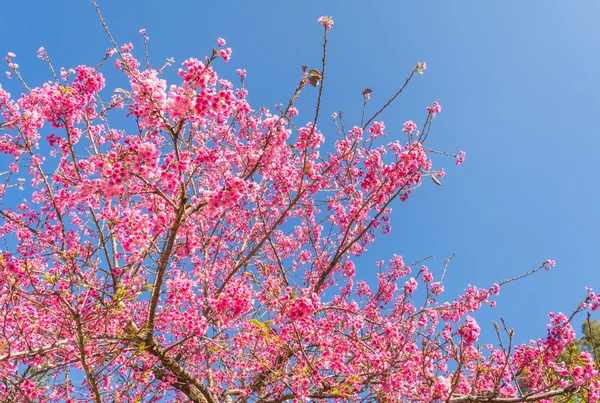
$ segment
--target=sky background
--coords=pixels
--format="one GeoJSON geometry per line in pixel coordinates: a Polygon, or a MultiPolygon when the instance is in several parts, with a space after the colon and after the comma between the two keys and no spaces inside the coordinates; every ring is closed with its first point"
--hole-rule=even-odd
{"type": "MultiPolygon", "coordinates": [[[[223,37],[234,51],[230,63],[217,62],[216,68],[221,76],[237,83],[236,68],[246,69],[250,104],[256,109],[287,103],[301,74],[300,66],[319,67],[322,49],[322,29],[316,22],[320,15],[333,15],[335,25],[329,36],[328,61],[320,126],[330,142],[337,137],[329,115],[342,109],[347,125],[359,125],[363,88],[373,89],[366,115],[372,114],[397,90],[417,61],[427,61],[428,67],[383,115],[390,141],[401,135],[402,123],[410,119],[421,125],[426,116],[425,107],[438,100],[443,111],[435,120],[427,146],[450,152],[466,151],[467,159],[459,168],[451,158],[434,158],[434,168],[445,167],[447,174],[440,188],[428,180],[406,202],[394,204],[391,234],[379,239],[362,259],[358,275],[374,279],[374,261],[400,254],[408,263],[435,254],[428,266],[438,276],[448,255],[456,253],[446,277],[446,297],[453,298],[469,284],[485,287],[535,268],[546,259],[555,259],[556,267],[503,288],[494,309],[486,309],[476,316],[483,329],[482,340],[494,341],[492,321],[504,317],[520,343],[546,335],[547,312],[572,312],[586,295],[585,285],[600,289],[598,266],[600,231],[598,155],[600,148],[599,112],[600,32],[600,2],[583,0],[575,2],[545,0],[515,1],[306,1],[300,2],[272,1],[97,1],[118,44],[133,42],[142,58],[141,27],[147,30],[151,63],[158,68],[170,56],[179,64],[188,57],[204,58],[216,46],[216,37],[223,37]]],[[[90,1],[41,1],[0,2],[0,24],[3,28],[0,56],[12,51],[29,85],[39,85],[51,78],[43,62],[36,58],[37,49],[44,45],[56,67],[75,67],[83,63],[95,66],[110,46],[90,1]]],[[[300,112],[297,122],[311,121],[317,92],[304,91],[298,104],[300,112]]],[[[124,78],[105,68],[109,88],[122,86],[124,78]]],[[[15,95],[22,91],[15,80],[9,81],[2,75],[0,84],[15,95]]],[[[578,333],[583,314],[575,321],[578,333]]]]}

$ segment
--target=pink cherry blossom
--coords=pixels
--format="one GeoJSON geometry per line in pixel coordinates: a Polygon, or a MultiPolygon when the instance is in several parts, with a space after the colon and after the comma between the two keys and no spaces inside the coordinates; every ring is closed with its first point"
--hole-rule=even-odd
{"type": "Polygon", "coordinates": [[[374,139],[380,136],[384,136],[385,124],[382,122],[373,122],[372,126],[367,131],[371,134],[370,138],[374,139]]]}
{"type": "Polygon", "coordinates": [[[426,109],[428,112],[430,116],[435,117],[437,113],[440,113],[441,111],[441,106],[436,100],[431,107],[427,107],[426,109]]]}
{"type": "Polygon", "coordinates": [[[228,62],[231,56],[232,51],[231,48],[226,48],[228,49],[221,49],[219,52],[219,53],[225,62],[228,62]]]}
{"type": "MultiPolygon", "coordinates": [[[[384,140],[386,124],[376,117],[346,116],[341,111],[324,120],[319,104],[307,112],[299,107],[316,93],[302,82],[306,68],[299,74],[294,97],[271,110],[249,104],[245,70],[238,69],[239,86],[219,70],[230,59],[231,49],[209,50],[209,57],[187,58],[173,75],[148,64],[143,46],[141,63],[133,44],[115,45],[100,58],[116,57],[113,63],[51,68],[59,73],[12,95],[0,85],[0,174],[0,314],[0,402],[176,402],[227,403],[325,401],[348,402],[465,402],[548,401],[565,398],[576,388],[597,401],[600,384],[597,365],[585,351],[571,363],[557,362],[575,338],[570,315],[550,313],[548,329],[540,329],[541,337],[527,344],[477,344],[482,330],[474,317],[485,306],[493,306],[504,282],[485,288],[469,285],[453,299],[444,294],[445,263],[433,260],[412,267],[393,250],[374,259],[365,253],[392,230],[392,209],[400,209],[428,175],[442,178],[446,172],[432,161],[428,138],[434,115],[442,110],[437,101],[429,108],[421,137],[413,120],[404,122],[405,140],[384,140]]],[[[576,312],[599,309],[600,299],[590,287],[576,312]]],[[[326,36],[333,25],[331,17],[320,17],[326,36]]],[[[466,154],[439,151],[461,163],[466,154]]],[[[52,67],[48,53],[41,47],[37,55],[52,67]]],[[[532,272],[555,266],[548,259],[532,272]]],[[[400,237],[415,236],[401,225],[400,237]]],[[[12,52],[4,60],[15,70],[12,52]]],[[[512,341],[512,329],[500,337],[512,341]]],[[[409,82],[416,69],[408,67],[409,82]]]]}
{"type": "Polygon", "coordinates": [[[417,125],[412,121],[408,121],[403,124],[404,127],[403,132],[410,134],[417,130],[417,125]]]}
{"type": "Polygon", "coordinates": [[[481,330],[475,319],[467,315],[465,322],[459,329],[458,333],[466,344],[469,345],[473,344],[478,338],[481,330]]]}
{"type": "Polygon", "coordinates": [[[461,151],[460,151],[458,155],[456,157],[456,165],[459,165],[463,163],[465,159],[466,153],[467,152],[461,151]]]}
{"type": "Polygon", "coordinates": [[[319,24],[323,25],[326,29],[330,29],[333,27],[334,23],[332,17],[328,16],[321,16],[318,20],[319,24]]]}

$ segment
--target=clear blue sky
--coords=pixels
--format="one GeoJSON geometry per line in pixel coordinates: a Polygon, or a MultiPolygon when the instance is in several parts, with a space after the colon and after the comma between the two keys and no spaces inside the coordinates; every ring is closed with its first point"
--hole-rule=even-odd
{"type": "MultiPolygon", "coordinates": [[[[486,286],[532,269],[549,257],[557,262],[555,269],[505,287],[498,298],[498,306],[477,316],[488,340],[493,340],[491,321],[504,315],[520,342],[544,336],[548,311],[571,312],[585,295],[586,284],[600,290],[599,257],[600,239],[599,121],[600,3],[591,0],[469,1],[265,1],[98,1],[118,43],[132,42],[141,51],[140,28],[147,28],[151,60],[158,68],[168,56],[180,62],[189,57],[203,58],[222,36],[234,50],[230,64],[218,64],[219,73],[235,82],[235,68],[246,68],[250,101],[255,109],[287,102],[304,65],[317,66],[320,59],[322,30],[315,20],[322,15],[333,15],[336,24],[330,35],[327,83],[322,111],[325,117],[342,108],[348,124],[359,123],[363,88],[372,88],[370,111],[389,98],[417,61],[426,61],[429,67],[424,76],[418,78],[384,116],[390,136],[399,136],[402,122],[411,119],[421,124],[426,106],[437,100],[443,108],[433,127],[428,146],[436,149],[467,152],[466,162],[456,169],[452,159],[435,159],[435,166],[447,168],[441,189],[428,181],[406,201],[394,206],[392,234],[380,239],[363,261],[361,276],[375,271],[371,262],[400,254],[409,262],[434,254],[429,266],[438,275],[447,256],[457,253],[446,279],[447,296],[455,296],[468,284],[486,286]]],[[[95,65],[110,45],[88,0],[1,2],[0,19],[4,34],[0,46],[0,56],[11,50],[30,85],[38,85],[51,78],[42,62],[36,59],[36,50],[43,45],[57,66],[95,65]]],[[[311,94],[301,100],[299,121],[310,120],[311,94]]],[[[16,81],[1,77],[1,84],[15,94],[19,92],[16,81]]],[[[322,126],[335,138],[329,119],[322,126]]]]}

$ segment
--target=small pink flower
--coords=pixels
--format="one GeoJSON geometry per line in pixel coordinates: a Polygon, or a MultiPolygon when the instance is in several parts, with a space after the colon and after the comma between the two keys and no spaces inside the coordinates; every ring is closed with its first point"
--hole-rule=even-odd
{"type": "Polygon", "coordinates": [[[456,165],[459,165],[463,163],[465,159],[466,153],[467,152],[462,151],[461,150],[456,158],[456,165]]]}
{"type": "Polygon", "coordinates": [[[218,41],[218,46],[220,47],[226,44],[226,42],[223,38],[219,37],[217,41],[218,41]]]}
{"type": "Polygon", "coordinates": [[[315,310],[315,309],[311,301],[307,298],[297,298],[289,302],[287,306],[287,314],[290,320],[296,320],[301,319],[312,314],[315,310]]]}
{"type": "Polygon", "coordinates": [[[17,56],[12,52],[8,52],[7,56],[10,58],[13,58],[17,56]]]}
{"type": "Polygon", "coordinates": [[[411,294],[416,290],[418,285],[414,277],[412,277],[409,279],[410,280],[405,282],[405,291],[407,294],[411,294]]]}
{"type": "Polygon", "coordinates": [[[142,29],[138,32],[141,34],[145,36],[146,34],[146,30],[144,29],[142,29]]]}
{"type": "Polygon", "coordinates": [[[239,75],[241,79],[245,79],[246,75],[246,70],[244,69],[238,69],[237,68],[236,73],[239,75]]]}
{"type": "Polygon", "coordinates": [[[227,62],[230,60],[231,54],[232,53],[231,48],[226,48],[228,49],[221,49],[219,52],[224,61],[227,62]]]}
{"type": "Polygon", "coordinates": [[[131,43],[120,46],[122,47],[121,48],[121,51],[125,53],[128,53],[132,51],[134,47],[131,43]]]}
{"type": "Polygon", "coordinates": [[[422,266],[421,273],[423,274],[423,278],[422,281],[428,283],[432,281],[433,281],[433,276],[426,266],[422,266]]]}
{"type": "Polygon", "coordinates": [[[368,132],[371,133],[371,138],[376,138],[379,136],[384,135],[384,132],[385,126],[383,122],[376,121],[378,122],[374,122],[372,126],[368,129],[368,132]]]}
{"type": "Polygon", "coordinates": [[[459,329],[458,333],[462,338],[466,344],[470,345],[474,343],[478,339],[480,332],[480,328],[475,319],[467,315],[466,321],[459,329]]]}
{"type": "Polygon", "coordinates": [[[331,16],[322,16],[318,19],[318,23],[325,27],[326,29],[330,29],[334,26],[334,22],[331,16]]]}
{"type": "Polygon", "coordinates": [[[431,292],[435,295],[440,295],[444,290],[444,286],[439,282],[435,282],[431,284],[431,292]]]}
{"type": "Polygon", "coordinates": [[[436,101],[435,101],[432,107],[427,107],[426,109],[431,116],[434,117],[435,117],[437,113],[441,113],[441,105],[436,101]]]}
{"type": "Polygon", "coordinates": [[[8,72],[7,70],[6,74],[7,78],[12,79],[12,72],[8,72]]]}
{"type": "Polygon", "coordinates": [[[550,271],[551,268],[555,266],[555,262],[556,261],[549,259],[545,261],[543,265],[544,265],[546,271],[550,271]]]}
{"type": "Polygon", "coordinates": [[[435,379],[433,389],[437,395],[442,400],[446,400],[452,387],[450,378],[442,377],[444,376],[440,376],[435,379]]]}
{"type": "Polygon", "coordinates": [[[408,120],[410,121],[405,122],[403,126],[404,126],[403,132],[409,134],[416,130],[417,129],[417,125],[412,121],[408,120]]]}

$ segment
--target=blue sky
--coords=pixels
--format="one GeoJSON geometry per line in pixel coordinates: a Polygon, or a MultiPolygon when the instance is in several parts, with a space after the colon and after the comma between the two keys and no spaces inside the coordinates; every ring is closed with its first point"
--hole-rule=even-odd
{"type": "MultiPolygon", "coordinates": [[[[444,108],[434,123],[428,146],[452,152],[467,151],[467,160],[458,168],[452,159],[434,159],[435,167],[446,167],[447,174],[440,189],[428,181],[406,201],[394,205],[391,234],[378,240],[362,261],[361,276],[374,272],[372,262],[400,253],[409,263],[433,253],[429,268],[439,275],[445,258],[456,251],[446,281],[447,296],[454,296],[470,284],[486,286],[532,269],[549,257],[558,263],[551,273],[543,272],[502,289],[497,308],[487,309],[477,316],[489,340],[493,340],[491,321],[503,316],[515,330],[518,342],[544,336],[548,311],[570,313],[585,296],[585,285],[600,289],[597,254],[600,250],[600,183],[598,172],[600,88],[597,75],[600,70],[600,23],[600,3],[589,0],[570,2],[545,0],[484,2],[480,1],[316,1],[290,2],[106,1],[98,0],[117,43],[133,42],[141,52],[140,28],[147,28],[151,61],[157,67],[173,56],[178,64],[187,58],[208,55],[219,37],[225,38],[234,51],[230,63],[216,65],[220,74],[235,82],[235,68],[244,68],[249,73],[245,83],[254,109],[285,103],[291,95],[302,65],[316,66],[320,63],[322,28],[315,22],[320,15],[333,15],[336,24],[329,37],[328,67],[322,117],[343,109],[347,124],[360,124],[361,92],[366,86],[373,90],[368,111],[373,112],[394,93],[417,61],[427,61],[428,69],[423,77],[418,77],[383,117],[390,137],[400,136],[401,124],[409,119],[422,124],[426,106],[437,100],[444,108]]],[[[57,66],[95,65],[110,46],[89,1],[1,2],[0,20],[4,33],[0,46],[1,56],[12,50],[29,85],[38,85],[50,79],[44,64],[35,57],[38,47],[44,46],[57,66]]],[[[309,121],[315,94],[308,94],[299,102],[299,122],[309,121]]],[[[16,81],[1,77],[0,83],[14,94],[19,93],[16,81]]],[[[330,120],[321,121],[327,138],[336,138],[330,120]]],[[[113,81],[109,86],[121,86],[123,81],[113,81]]]]}

